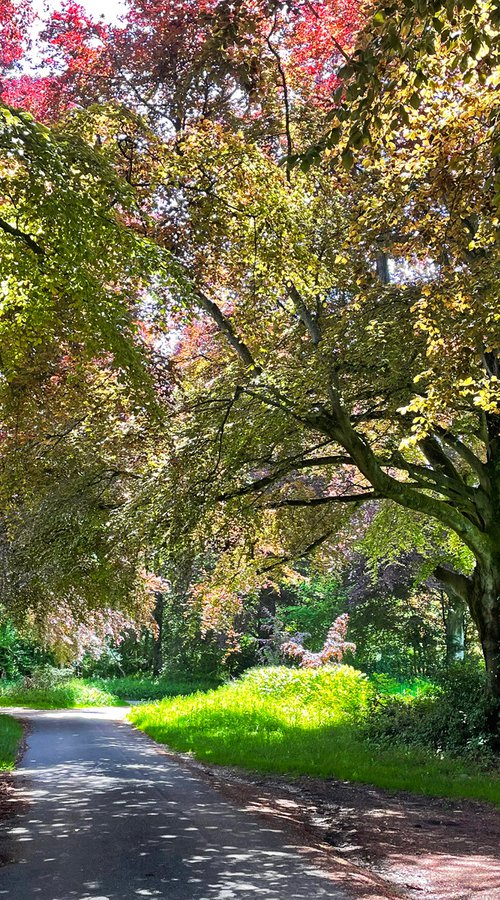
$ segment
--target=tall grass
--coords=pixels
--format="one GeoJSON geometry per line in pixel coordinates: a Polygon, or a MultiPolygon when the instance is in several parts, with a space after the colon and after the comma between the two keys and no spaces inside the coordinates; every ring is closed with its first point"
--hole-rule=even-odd
{"type": "Polygon", "coordinates": [[[274,667],[249,671],[240,680],[206,693],[137,707],[129,714],[130,721],[158,741],[178,751],[193,753],[198,759],[219,764],[240,766],[248,770],[274,773],[331,777],[431,795],[486,800],[500,805],[500,776],[493,774],[478,774],[474,768],[461,761],[414,748],[378,749],[366,738],[362,727],[368,716],[373,688],[366,676],[350,667],[313,671],[274,667]]]}
{"type": "Polygon", "coordinates": [[[13,768],[16,758],[18,748],[23,732],[21,724],[9,715],[4,715],[0,714],[0,771],[7,771],[13,768]]]}

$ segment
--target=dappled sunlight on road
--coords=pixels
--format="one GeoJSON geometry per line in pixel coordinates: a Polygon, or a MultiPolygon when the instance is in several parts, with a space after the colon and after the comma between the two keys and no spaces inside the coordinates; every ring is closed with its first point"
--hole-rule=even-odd
{"type": "Polygon", "coordinates": [[[320,867],[288,832],[242,810],[198,777],[170,760],[146,737],[120,722],[124,710],[74,710],[24,713],[32,725],[28,751],[16,776],[20,794],[30,801],[22,815],[6,825],[3,852],[13,861],[0,872],[0,900],[27,900],[28,896],[45,900],[82,900],[86,898],[113,900],[136,897],[167,897],[171,900],[227,900],[258,897],[300,900],[316,898],[383,897],[361,873],[345,873],[320,867]],[[346,877],[354,892],[346,887],[346,877]]]}

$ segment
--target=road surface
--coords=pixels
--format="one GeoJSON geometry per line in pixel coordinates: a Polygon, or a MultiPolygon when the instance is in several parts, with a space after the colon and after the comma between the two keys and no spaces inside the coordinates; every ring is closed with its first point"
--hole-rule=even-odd
{"type": "Polygon", "coordinates": [[[135,898],[167,898],[171,900],[258,900],[300,900],[322,898],[346,900],[351,896],[327,868],[310,860],[295,835],[243,810],[203,780],[163,753],[150,739],[119,720],[124,711],[109,709],[22,712],[31,724],[27,750],[15,777],[28,802],[20,816],[7,822],[0,850],[12,861],[0,869],[0,900],[131,900],[135,898]]]}

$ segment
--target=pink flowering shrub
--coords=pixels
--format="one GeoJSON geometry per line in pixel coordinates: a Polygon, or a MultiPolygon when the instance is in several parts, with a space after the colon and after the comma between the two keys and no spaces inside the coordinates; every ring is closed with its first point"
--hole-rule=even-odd
{"type": "Polygon", "coordinates": [[[345,613],[336,618],[329,630],[323,648],[318,652],[313,652],[306,649],[302,644],[299,638],[289,640],[281,645],[281,650],[283,654],[300,661],[301,668],[317,669],[327,665],[340,664],[347,651],[355,652],[356,645],[345,640],[347,632],[349,616],[345,613]]]}

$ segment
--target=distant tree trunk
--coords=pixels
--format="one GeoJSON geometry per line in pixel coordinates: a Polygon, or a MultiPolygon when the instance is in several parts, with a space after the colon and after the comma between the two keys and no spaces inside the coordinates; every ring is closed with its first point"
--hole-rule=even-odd
{"type": "Polygon", "coordinates": [[[265,643],[269,638],[270,632],[272,629],[272,621],[276,614],[276,607],[278,595],[274,587],[265,587],[260,590],[257,609],[256,626],[258,640],[265,643]]]}
{"type": "Polygon", "coordinates": [[[163,592],[156,592],[156,602],[153,614],[157,627],[157,633],[154,639],[152,658],[152,672],[155,676],[161,673],[163,665],[163,657],[162,648],[165,599],[163,592]]]}
{"type": "Polygon", "coordinates": [[[462,599],[450,591],[449,593],[442,592],[442,599],[443,617],[445,629],[446,649],[446,664],[450,665],[456,662],[463,661],[465,654],[465,617],[466,605],[462,599]]]}

